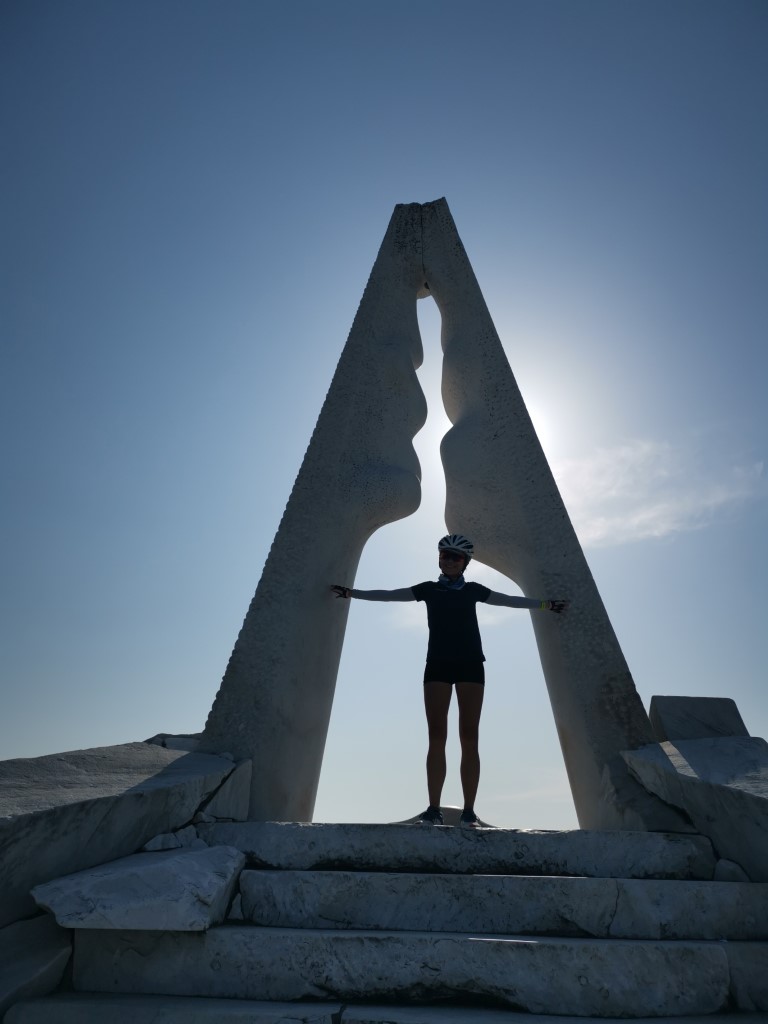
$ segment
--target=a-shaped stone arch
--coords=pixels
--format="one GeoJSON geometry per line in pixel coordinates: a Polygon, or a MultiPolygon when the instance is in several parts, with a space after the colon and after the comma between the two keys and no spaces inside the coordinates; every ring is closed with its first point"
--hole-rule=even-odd
{"type": "Polygon", "coordinates": [[[411,441],[426,420],[426,403],[415,372],[423,360],[415,301],[429,289],[442,315],[443,401],[452,426],[440,445],[446,479],[447,530],[472,536],[477,559],[513,579],[526,594],[566,597],[573,603],[567,616],[533,615],[534,629],[579,822],[585,828],[681,829],[681,819],[631,780],[619,752],[654,742],[653,732],[534,429],[445,200],[396,206],[303,462],[203,734],[203,748],[253,759],[250,819],[311,821],[349,607],[331,596],[328,581],[352,583],[364,545],[377,528],[414,513],[420,502],[420,467],[411,441]]]}

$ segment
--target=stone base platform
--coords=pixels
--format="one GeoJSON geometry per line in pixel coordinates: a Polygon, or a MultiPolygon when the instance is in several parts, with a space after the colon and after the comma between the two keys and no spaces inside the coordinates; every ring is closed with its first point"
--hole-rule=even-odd
{"type": "Polygon", "coordinates": [[[580,1016],[666,1016],[721,1013],[730,1007],[751,1009],[753,980],[768,978],[768,943],[668,942],[521,937],[444,933],[265,928],[231,925],[200,933],[82,931],[76,936],[73,979],[75,990],[287,1001],[323,999],[351,1002],[362,1000],[425,1003],[456,1000],[477,1002],[529,1013],[580,1016]]]}
{"type": "Polygon", "coordinates": [[[509,875],[475,875],[374,872],[245,870],[240,877],[243,919],[259,926],[291,928],[342,928],[515,934],[627,939],[764,940],[768,920],[768,883],[727,883],[696,881],[509,875]]]}
{"type": "Polygon", "coordinates": [[[696,834],[573,830],[546,831],[485,828],[472,829],[404,824],[321,824],[270,822],[243,822],[200,825],[197,832],[208,844],[232,846],[245,854],[250,867],[298,870],[397,871],[482,874],[573,875],[608,878],[713,879],[716,861],[710,841],[696,834]]]}
{"type": "MultiPolygon", "coordinates": [[[[334,1003],[269,1003],[247,1000],[199,999],[184,997],[102,995],[91,994],[65,994],[18,1004],[5,1016],[4,1024],[574,1024],[573,1018],[547,1015],[532,1017],[528,1014],[501,1010],[449,1006],[357,1005],[334,1003]]],[[[714,1024],[711,1017],[695,1015],[686,1017],[644,1018],[635,1020],[634,1024],[714,1024]]],[[[726,1014],[717,1017],[717,1024],[765,1024],[765,1014],[726,1014]]],[[[581,1017],[578,1024],[626,1024],[626,1019],[581,1017]]]]}

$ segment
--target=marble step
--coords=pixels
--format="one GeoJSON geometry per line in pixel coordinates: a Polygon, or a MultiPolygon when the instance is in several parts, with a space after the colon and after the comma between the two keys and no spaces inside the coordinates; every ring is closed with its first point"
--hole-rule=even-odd
{"type": "MultiPolygon", "coordinates": [[[[586,1017],[576,1018],[538,1014],[533,1021],[529,1014],[494,1009],[450,1006],[354,1005],[335,1003],[299,1002],[295,1003],[157,996],[109,995],[67,993],[18,1003],[5,1017],[4,1024],[598,1024],[626,1024],[625,1019],[586,1017]]],[[[635,1019],[635,1024],[765,1024],[765,1014],[721,1014],[714,1019],[708,1015],[635,1019]]]]}
{"type": "MultiPolygon", "coordinates": [[[[450,1006],[354,1005],[335,1003],[299,1002],[295,1003],[157,996],[109,995],[67,993],[17,1004],[5,1017],[4,1024],[578,1024],[576,1018],[538,1014],[533,1021],[529,1014],[494,1009],[450,1006]]],[[[637,1019],[634,1024],[765,1024],[764,1014],[724,1014],[715,1019],[707,1015],[637,1019]]],[[[579,1017],[580,1024],[626,1024],[625,1019],[611,1018],[579,1017]]]]}
{"type": "Polygon", "coordinates": [[[614,832],[579,830],[547,831],[496,829],[467,829],[404,824],[322,824],[262,822],[204,824],[197,827],[200,835],[210,845],[229,845],[246,853],[250,867],[301,870],[343,870],[542,875],[581,875],[594,877],[684,879],[712,879],[716,861],[709,840],[700,835],[639,832],[614,832]]]}
{"type": "Polygon", "coordinates": [[[768,940],[768,883],[731,883],[691,881],[619,879],[553,876],[412,874],[375,872],[245,870],[240,877],[241,907],[244,920],[267,927],[365,929],[573,936],[640,939],[768,940]]]}
{"type": "Polygon", "coordinates": [[[73,986],[76,991],[284,1001],[320,999],[344,1002],[381,1000],[411,1004],[458,1000],[539,1014],[633,1018],[719,1013],[728,1009],[768,1011],[768,943],[567,939],[443,933],[264,928],[248,925],[217,926],[204,933],[81,931],[75,934],[73,986]]]}

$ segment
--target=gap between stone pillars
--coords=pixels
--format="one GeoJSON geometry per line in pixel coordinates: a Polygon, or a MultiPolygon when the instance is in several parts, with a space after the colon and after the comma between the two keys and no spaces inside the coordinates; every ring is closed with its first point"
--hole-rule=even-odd
{"type": "Polygon", "coordinates": [[[528,596],[571,599],[572,609],[562,618],[543,611],[531,613],[548,691],[580,825],[585,828],[690,829],[684,819],[633,781],[618,754],[655,741],[652,729],[543,452],[445,200],[422,206],[425,277],[442,315],[443,376],[442,391],[446,411],[453,425],[442,441],[441,452],[446,478],[446,520],[449,531],[465,533],[475,541],[476,558],[516,581],[528,596]]]}
{"type": "Polygon", "coordinates": [[[413,513],[420,503],[420,467],[411,441],[426,420],[426,403],[415,373],[423,358],[416,311],[416,296],[423,283],[420,205],[396,206],[258,585],[203,732],[201,748],[253,759],[250,819],[311,821],[349,607],[328,590],[331,582],[352,586],[362,549],[375,529],[413,513]]]}

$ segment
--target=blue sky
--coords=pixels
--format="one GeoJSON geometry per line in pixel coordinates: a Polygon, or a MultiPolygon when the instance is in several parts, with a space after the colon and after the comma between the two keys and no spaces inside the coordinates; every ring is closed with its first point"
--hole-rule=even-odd
{"type": "MultiPolygon", "coordinates": [[[[763,2],[550,0],[403,3],[158,0],[6,0],[0,5],[2,386],[3,485],[0,757],[21,757],[200,729],[211,705],[395,203],[446,197],[646,706],[654,693],[733,696],[754,736],[768,734],[765,688],[766,543],[767,93],[768,9],[763,2]]],[[[426,639],[421,607],[357,604],[352,608],[318,799],[317,820],[392,820],[422,810],[425,743],[420,681],[426,639]]],[[[575,819],[527,612],[486,609],[482,626],[488,663],[479,814],[494,823],[519,827],[571,827],[575,819]]],[[[364,552],[356,583],[361,587],[403,586],[435,576],[434,545],[444,528],[438,442],[447,427],[439,397],[439,316],[430,298],[418,304],[426,357],[420,376],[431,414],[416,442],[424,473],[424,504],[413,517],[378,531],[364,552]]],[[[451,741],[445,803],[459,803],[457,748],[451,741]]],[[[515,585],[475,563],[472,578],[513,593],[515,585]]]]}

